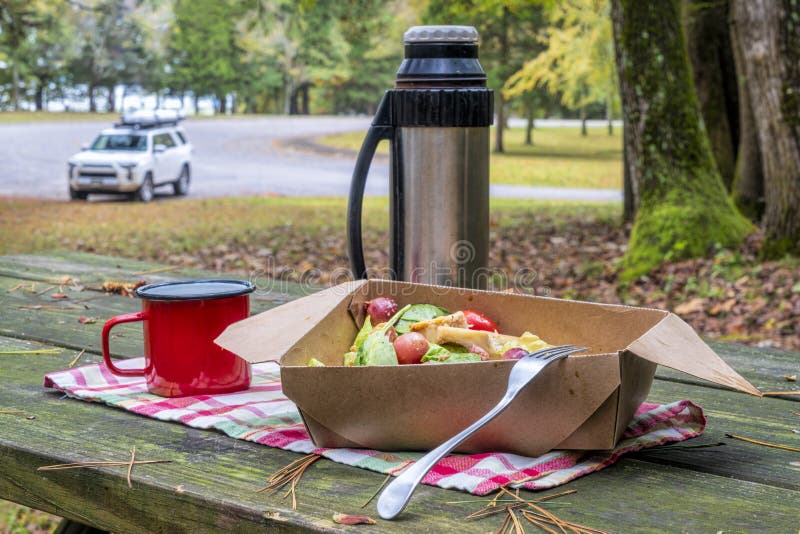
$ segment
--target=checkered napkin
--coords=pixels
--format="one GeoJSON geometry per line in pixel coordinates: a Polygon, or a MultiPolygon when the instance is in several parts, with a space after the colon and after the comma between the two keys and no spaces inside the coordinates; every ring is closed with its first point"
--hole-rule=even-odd
{"type": "MultiPolygon", "coordinates": [[[[62,391],[71,397],[92,402],[101,402],[159,420],[179,422],[194,428],[215,429],[235,438],[301,453],[315,453],[337,462],[386,474],[396,474],[422,455],[418,453],[385,453],[373,450],[316,448],[308,436],[295,405],[282,394],[278,366],[272,363],[252,365],[253,376],[251,388],[235,393],[174,398],[164,398],[148,393],[143,377],[122,377],[111,374],[103,364],[94,364],[45,375],[44,386],[62,391]]],[[[599,452],[571,451],[552,451],[535,459],[503,452],[466,455],[452,455],[440,461],[426,476],[422,483],[484,495],[506,484],[524,480],[521,486],[533,490],[552,488],[613,464],[623,454],[662,444],[681,441],[700,435],[706,423],[701,407],[685,400],[667,405],[643,403],[615,450],[599,452]]],[[[142,368],[144,358],[134,358],[116,363],[120,368],[142,368]]]]}

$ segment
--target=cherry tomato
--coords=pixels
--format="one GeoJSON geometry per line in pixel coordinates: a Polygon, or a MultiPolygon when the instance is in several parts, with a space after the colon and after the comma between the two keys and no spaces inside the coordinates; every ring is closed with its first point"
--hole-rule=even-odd
{"type": "Polygon", "coordinates": [[[470,329],[493,332],[497,332],[497,326],[493,321],[484,315],[478,312],[470,310],[462,310],[470,329]]]}
{"type": "Polygon", "coordinates": [[[399,336],[395,339],[393,344],[398,360],[399,364],[419,364],[423,355],[429,350],[429,344],[426,338],[422,335],[416,332],[410,332],[399,336]]]}

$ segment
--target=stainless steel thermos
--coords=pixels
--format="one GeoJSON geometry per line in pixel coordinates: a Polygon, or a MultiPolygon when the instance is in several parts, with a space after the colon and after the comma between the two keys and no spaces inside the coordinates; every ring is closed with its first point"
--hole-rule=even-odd
{"type": "Polygon", "coordinates": [[[353,174],[348,207],[348,243],[351,266],[355,278],[367,278],[367,270],[364,260],[361,231],[362,202],[368,170],[377,145],[382,140],[390,140],[390,277],[400,280],[466,287],[484,287],[487,282],[489,215],[489,129],[493,116],[493,92],[486,88],[486,75],[478,60],[478,35],[475,28],[463,26],[420,26],[410,28],[404,35],[405,57],[397,73],[395,88],[385,93],[361,148],[353,174]]]}

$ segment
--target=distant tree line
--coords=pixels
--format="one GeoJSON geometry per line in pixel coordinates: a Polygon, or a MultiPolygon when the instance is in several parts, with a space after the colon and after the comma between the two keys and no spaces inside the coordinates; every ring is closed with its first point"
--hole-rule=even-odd
{"type": "MultiPolygon", "coordinates": [[[[532,144],[533,116],[610,116],[609,103],[617,92],[596,88],[588,71],[613,69],[613,60],[605,57],[605,65],[584,62],[579,66],[567,64],[543,84],[526,74],[527,85],[503,91],[510,78],[547,47],[547,25],[565,26],[574,22],[550,14],[550,2],[479,0],[256,0],[245,2],[234,0],[0,0],[0,109],[47,108],[47,102],[86,98],[90,111],[97,111],[99,100],[109,112],[120,109],[116,97],[124,87],[123,98],[129,91],[194,100],[211,96],[218,112],[277,113],[372,113],[384,90],[390,87],[402,54],[402,32],[414,23],[476,25],[481,35],[481,58],[489,75],[489,85],[498,91],[498,122],[504,126],[511,111],[529,118],[527,141],[532,144]],[[576,71],[580,79],[577,88],[569,84],[576,71]]],[[[611,26],[606,14],[589,8],[589,25],[611,26]]],[[[494,142],[496,151],[502,151],[502,125],[494,142]]],[[[593,7],[585,0],[567,10],[568,15],[581,7],[593,7]]],[[[605,44],[611,46],[609,29],[605,44]]]]}
{"type": "Polygon", "coordinates": [[[96,111],[98,96],[106,102],[107,111],[119,108],[114,98],[116,87],[157,95],[193,98],[213,97],[218,111],[296,113],[309,111],[309,89],[318,88],[319,112],[369,111],[389,84],[402,51],[400,42],[405,19],[415,19],[412,11],[402,2],[385,2],[378,0],[257,0],[246,2],[231,0],[0,0],[0,109],[20,109],[25,101],[41,111],[48,101],[57,101],[72,97],[88,99],[90,111],[96,111]]]}

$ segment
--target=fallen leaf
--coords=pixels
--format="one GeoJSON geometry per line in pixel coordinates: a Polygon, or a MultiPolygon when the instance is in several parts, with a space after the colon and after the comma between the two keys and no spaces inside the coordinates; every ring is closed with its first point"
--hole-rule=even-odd
{"type": "Polygon", "coordinates": [[[61,293],[55,293],[51,295],[50,295],[52,299],[67,299],[69,298],[68,295],[61,293]]]}
{"type": "Polygon", "coordinates": [[[793,382],[797,381],[797,375],[787,375],[783,377],[785,378],[784,379],[789,382],[793,382]]]}
{"type": "Polygon", "coordinates": [[[702,311],[705,307],[707,300],[703,298],[693,298],[687,302],[677,305],[674,309],[675,313],[679,315],[686,315],[702,311]]]}
{"type": "Polygon", "coordinates": [[[96,323],[96,319],[94,318],[82,316],[78,318],[78,322],[82,324],[92,324],[96,323]]]}
{"type": "Polygon", "coordinates": [[[335,513],[333,515],[333,521],[338,524],[350,525],[365,524],[370,524],[368,525],[376,524],[375,520],[367,516],[351,515],[347,514],[335,513]]]}

